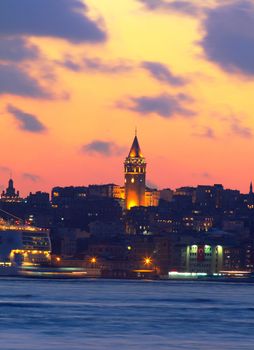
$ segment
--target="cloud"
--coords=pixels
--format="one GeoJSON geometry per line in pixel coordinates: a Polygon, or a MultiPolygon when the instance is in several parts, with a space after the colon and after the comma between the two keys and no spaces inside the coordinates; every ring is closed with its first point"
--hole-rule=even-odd
{"type": "Polygon", "coordinates": [[[18,123],[18,126],[21,130],[30,132],[35,133],[41,133],[46,131],[46,127],[39,121],[37,117],[31,114],[29,114],[11,105],[7,105],[7,111],[13,116],[18,123]]]}
{"type": "Polygon", "coordinates": [[[25,97],[42,98],[52,98],[53,96],[51,93],[39,85],[39,83],[33,78],[23,69],[13,64],[0,64],[0,94],[9,94],[21,96],[25,97]]]}
{"type": "Polygon", "coordinates": [[[195,133],[192,135],[204,138],[213,139],[215,139],[216,138],[214,130],[210,127],[206,127],[202,132],[198,133],[195,133]]]}
{"type": "Polygon", "coordinates": [[[167,66],[161,63],[157,62],[148,61],[144,61],[141,65],[141,67],[142,67],[148,71],[155,79],[161,82],[164,82],[170,85],[175,86],[182,86],[186,84],[187,83],[187,79],[185,79],[179,76],[174,75],[167,66]]]}
{"type": "Polygon", "coordinates": [[[32,182],[37,182],[41,179],[40,176],[30,173],[23,173],[22,176],[24,179],[32,182]]]}
{"type": "Polygon", "coordinates": [[[89,18],[87,14],[88,8],[86,4],[80,0],[6,0],[0,0],[0,32],[2,36],[14,36],[18,35],[61,38],[69,41],[78,43],[87,42],[93,43],[106,41],[106,32],[100,27],[99,23],[89,18]]]}
{"type": "Polygon", "coordinates": [[[126,149],[125,147],[122,147],[111,141],[94,140],[89,143],[84,145],[80,148],[82,153],[86,153],[92,155],[100,155],[108,157],[121,155],[126,149]]]}
{"type": "Polygon", "coordinates": [[[69,70],[76,72],[80,72],[84,69],[83,65],[79,62],[75,62],[73,58],[69,57],[66,57],[63,61],[59,61],[55,62],[57,63],[61,66],[69,70]]]}
{"type": "Polygon", "coordinates": [[[149,10],[157,10],[173,12],[177,12],[190,16],[196,16],[202,10],[202,6],[201,5],[197,5],[191,2],[192,1],[178,0],[173,1],[159,0],[137,0],[140,2],[149,10]]]}
{"type": "Polygon", "coordinates": [[[200,43],[204,50],[206,57],[211,61],[217,64],[223,69],[228,72],[235,73],[240,73],[248,75],[254,75],[254,5],[253,1],[245,0],[236,0],[209,10],[203,24],[205,35],[200,43]]]}
{"type": "Polygon", "coordinates": [[[207,172],[203,172],[202,174],[201,172],[201,176],[205,178],[211,178],[212,177],[211,174],[207,172]]]}
{"type": "Polygon", "coordinates": [[[200,178],[204,178],[211,179],[214,177],[208,172],[204,171],[205,172],[197,173],[192,173],[192,176],[200,178]]]}
{"type": "Polygon", "coordinates": [[[231,126],[231,131],[236,135],[241,137],[244,138],[248,139],[253,137],[253,133],[251,129],[248,127],[243,126],[241,122],[238,118],[234,117],[231,118],[231,123],[230,128],[231,126]]]}
{"type": "Polygon", "coordinates": [[[171,95],[167,94],[163,94],[156,96],[151,96],[131,97],[129,103],[121,102],[117,102],[117,107],[122,108],[128,109],[139,113],[143,115],[147,115],[153,113],[165,118],[169,118],[173,117],[177,115],[181,115],[186,117],[190,117],[196,115],[193,111],[189,109],[184,106],[185,102],[192,102],[192,98],[184,94],[171,95]]]}
{"type": "Polygon", "coordinates": [[[121,61],[114,63],[105,63],[99,59],[97,58],[92,59],[88,58],[87,57],[84,61],[85,67],[90,70],[94,70],[106,73],[119,73],[127,71],[131,69],[131,67],[127,62],[121,61]]]}
{"type": "Polygon", "coordinates": [[[132,69],[131,65],[128,62],[119,60],[120,61],[114,62],[105,62],[98,58],[84,58],[80,60],[74,60],[76,59],[70,56],[68,56],[62,61],[57,61],[57,63],[66,68],[75,72],[89,71],[96,72],[112,74],[122,73],[128,71],[132,69]]]}
{"type": "Polygon", "coordinates": [[[39,58],[39,54],[40,54],[39,50],[36,46],[29,43],[26,39],[19,37],[10,37],[6,38],[2,37],[0,40],[0,61],[8,61],[19,62],[25,60],[31,60],[39,58]]]}
{"type": "Polygon", "coordinates": [[[8,167],[4,166],[0,166],[0,172],[5,173],[9,173],[10,174],[11,173],[11,169],[8,167]]]}

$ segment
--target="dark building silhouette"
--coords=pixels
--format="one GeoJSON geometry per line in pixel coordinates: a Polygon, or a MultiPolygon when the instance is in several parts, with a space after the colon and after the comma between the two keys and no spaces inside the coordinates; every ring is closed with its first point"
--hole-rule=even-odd
{"type": "Polygon", "coordinates": [[[15,187],[14,189],[14,184],[13,179],[9,179],[8,186],[6,189],[6,191],[3,191],[1,195],[1,199],[2,201],[13,202],[18,202],[22,200],[19,195],[19,191],[16,192],[15,187]]]}

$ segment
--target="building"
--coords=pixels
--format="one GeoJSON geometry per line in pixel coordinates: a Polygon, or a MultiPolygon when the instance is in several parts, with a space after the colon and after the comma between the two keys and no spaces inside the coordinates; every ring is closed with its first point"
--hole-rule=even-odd
{"type": "Polygon", "coordinates": [[[160,192],[156,189],[154,189],[146,188],[145,195],[145,206],[158,206],[160,197],[160,192]]]}
{"type": "Polygon", "coordinates": [[[87,187],[82,186],[70,186],[68,187],[54,187],[52,190],[51,196],[52,200],[52,205],[53,207],[57,207],[59,205],[68,205],[77,199],[83,199],[87,197],[87,191],[88,193],[87,187]]]}
{"type": "Polygon", "coordinates": [[[163,189],[159,191],[160,195],[160,199],[165,201],[167,202],[171,202],[172,200],[174,191],[168,188],[167,189],[163,189]]]}
{"type": "Polygon", "coordinates": [[[137,135],[135,135],[130,151],[126,159],[124,164],[125,182],[125,208],[129,209],[135,206],[145,206],[146,202],[145,198],[146,184],[146,163],[145,159],[142,155],[138,140],[137,135]]]}
{"type": "Polygon", "coordinates": [[[1,201],[4,202],[20,202],[23,200],[20,198],[19,191],[17,191],[17,193],[14,187],[14,183],[12,179],[9,179],[8,186],[6,189],[6,191],[3,191],[1,195],[1,201]]]}
{"type": "Polygon", "coordinates": [[[88,188],[88,194],[89,196],[98,197],[104,197],[113,198],[117,200],[123,209],[125,206],[125,187],[114,184],[104,184],[102,185],[89,185],[88,188]]]}
{"type": "Polygon", "coordinates": [[[1,243],[0,260],[2,264],[7,262],[15,265],[32,264],[47,263],[50,261],[51,247],[51,243],[48,230],[34,227],[26,225],[16,224],[9,223],[2,220],[0,222],[0,245],[1,243]]]}
{"type": "Polygon", "coordinates": [[[186,246],[182,250],[182,268],[184,272],[199,273],[205,273],[209,274],[218,273],[223,269],[223,248],[221,245],[199,244],[195,244],[186,246]]]}

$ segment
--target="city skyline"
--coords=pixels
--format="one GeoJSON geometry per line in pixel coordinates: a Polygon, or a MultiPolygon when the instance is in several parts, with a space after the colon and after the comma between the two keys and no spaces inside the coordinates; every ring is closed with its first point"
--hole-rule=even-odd
{"type": "Polygon", "coordinates": [[[0,349],[78,350],[83,349],[138,350],[221,349],[226,350],[252,349],[254,338],[252,330],[254,267],[254,163],[253,159],[254,141],[254,0],[0,0],[0,146],[0,272],[1,280],[0,301],[2,307],[0,349]]]}
{"type": "MultiPolygon", "coordinates": [[[[58,184],[45,191],[48,192],[52,192],[55,188],[59,186],[63,188],[70,187],[77,188],[81,186],[85,187],[93,185],[100,186],[116,185],[120,188],[124,189],[126,197],[125,199],[126,203],[126,208],[129,209],[134,206],[144,205],[147,206],[150,199],[149,198],[145,199],[145,194],[151,193],[150,190],[155,190],[155,198],[157,198],[154,203],[158,200],[157,196],[160,190],[169,189],[172,191],[176,191],[182,188],[194,188],[198,186],[206,186],[211,187],[219,185],[220,186],[224,184],[206,183],[199,183],[195,185],[184,185],[174,188],[167,186],[164,188],[156,187],[156,185],[146,181],[146,161],[142,151],[141,150],[138,139],[137,128],[135,128],[134,138],[126,158],[123,164],[124,166],[123,172],[124,180],[122,184],[114,184],[110,181],[106,183],[92,183],[84,185],[70,184],[61,186],[58,184]],[[140,168],[144,167],[144,169],[140,168]]],[[[0,183],[0,187],[3,199],[5,195],[5,189],[8,197],[8,191],[12,191],[10,195],[15,197],[20,198],[20,191],[15,192],[13,175],[11,170],[8,179],[8,187],[0,183]]],[[[248,183],[248,190],[245,192],[241,192],[238,188],[230,189],[231,190],[237,190],[244,194],[245,193],[253,193],[253,189],[252,180],[248,183]]],[[[37,182],[37,180],[33,178],[33,174],[23,174],[33,182],[37,182]]],[[[34,192],[41,192],[43,188],[39,188],[34,192]]],[[[32,193],[31,188],[27,194],[32,193]]],[[[7,173],[7,168],[3,171],[7,173]]],[[[123,198],[123,193],[119,198],[123,198]]]]}
{"type": "Polygon", "coordinates": [[[46,0],[37,0],[36,5],[30,0],[22,0],[24,11],[20,11],[20,1],[12,0],[12,6],[5,0],[0,3],[0,30],[2,34],[0,45],[0,61],[1,127],[3,131],[1,140],[2,155],[0,165],[0,185],[5,188],[11,171],[17,188],[24,194],[38,190],[48,191],[55,186],[81,185],[109,183],[124,184],[123,165],[136,126],[147,163],[147,185],[159,188],[221,183],[227,188],[238,189],[247,194],[254,169],[252,162],[253,136],[253,119],[251,114],[254,104],[252,97],[253,85],[253,38],[250,34],[253,28],[254,6],[251,1],[228,1],[222,5],[217,0],[203,1],[124,0],[111,4],[107,1],[73,1],[59,0],[53,5],[46,0]],[[37,18],[41,18],[35,27],[29,18],[37,18]],[[55,20],[55,13],[61,21],[55,20]]]}

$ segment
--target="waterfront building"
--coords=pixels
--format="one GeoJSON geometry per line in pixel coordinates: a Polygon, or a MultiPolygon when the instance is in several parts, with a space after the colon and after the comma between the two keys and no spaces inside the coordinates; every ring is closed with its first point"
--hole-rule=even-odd
{"type": "Polygon", "coordinates": [[[182,269],[184,272],[199,273],[205,273],[210,274],[219,273],[223,268],[223,248],[221,245],[199,244],[194,244],[192,245],[188,245],[182,249],[182,269]]]}
{"type": "Polygon", "coordinates": [[[20,266],[26,264],[35,264],[46,263],[50,261],[51,247],[50,237],[49,234],[49,230],[39,228],[26,225],[9,223],[1,219],[0,222],[0,263],[4,264],[8,263],[16,266],[20,266]]]}
{"type": "Polygon", "coordinates": [[[129,153],[125,160],[124,164],[125,182],[125,208],[129,209],[135,206],[145,206],[146,204],[145,198],[146,184],[146,163],[145,159],[142,155],[138,140],[136,133],[129,153]]]}

